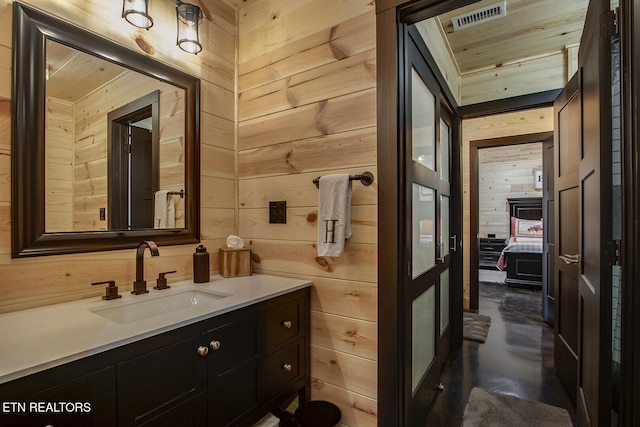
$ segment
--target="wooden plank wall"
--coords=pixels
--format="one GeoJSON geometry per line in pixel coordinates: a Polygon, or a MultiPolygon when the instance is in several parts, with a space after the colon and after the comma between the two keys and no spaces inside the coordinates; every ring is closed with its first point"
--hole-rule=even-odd
{"type": "MultiPolygon", "coordinates": [[[[188,54],[175,47],[175,5],[171,2],[158,1],[153,3],[153,15],[155,24],[149,31],[136,29],[121,18],[122,2],[86,0],[27,0],[23,3],[45,11],[118,43],[139,53],[144,53],[201,79],[201,226],[203,243],[210,249],[212,271],[217,271],[217,248],[223,244],[227,236],[236,232],[235,153],[235,111],[236,13],[234,7],[221,0],[199,0],[206,15],[200,27],[203,50],[199,55],[188,54]]],[[[11,229],[10,215],[11,185],[10,174],[11,152],[11,116],[12,0],[0,0],[0,130],[0,271],[2,292],[0,292],[0,313],[87,297],[96,298],[105,291],[89,286],[91,282],[114,279],[123,292],[127,292],[135,274],[135,249],[127,250],[13,260],[10,255],[11,229]]],[[[196,245],[160,247],[160,257],[149,258],[145,263],[146,275],[150,278],[156,277],[160,271],[177,270],[170,281],[192,277],[192,254],[196,245]]]]}
{"type": "Polygon", "coordinates": [[[353,182],[352,215],[353,237],[347,242],[343,257],[317,257],[316,238],[318,191],[311,181],[321,175],[337,173],[356,174],[368,170],[376,174],[376,90],[375,11],[371,0],[311,0],[299,1],[277,0],[249,0],[239,5],[239,227],[240,235],[252,245],[254,271],[312,280],[311,348],[312,398],[331,401],[341,407],[343,424],[350,426],[376,426],[377,419],[377,181],[369,187],[353,182]],[[268,224],[268,201],[287,201],[287,224],[268,224]]]}
{"type": "MultiPolygon", "coordinates": [[[[554,127],[553,118],[553,107],[548,107],[479,118],[467,119],[462,121],[463,194],[469,194],[470,184],[470,179],[478,179],[475,177],[470,177],[469,154],[470,141],[544,132],[553,131],[554,127]]],[[[464,226],[463,247],[463,263],[464,267],[463,276],[464,298],[464,308],[469,309],[469,289],[470,273],[469,269],[470,257],[469,249],[471,245],[469,225],[470,225],[470,201],[468,197],[463,197],[463,222],[464,226]]]]}
{"type": "Polygon", "coordinates": [[[479,166],[478,172],[479,220],[479,231],[480,237],[487,237],[487,233],[492,233],[501,238],[509,238],[510,228],[508,198],[519,197],[542,197],[542,189],[536,190],[534,186],[534,170],[542,168],[542,143],[532,143],[528,144],[486,148],[479,150],[478,162],[479,166]]]}
{"type": "Polygon", "coordinates": [[[72,103],[54,98],[48,98],[45,128],[45,136],[47,143],[45,157],[45,168],[46,187],[45,202],[46,207],[45,228],[48,232],[73,231],[73,145],[74,123],[74,107],[72,103]]]}

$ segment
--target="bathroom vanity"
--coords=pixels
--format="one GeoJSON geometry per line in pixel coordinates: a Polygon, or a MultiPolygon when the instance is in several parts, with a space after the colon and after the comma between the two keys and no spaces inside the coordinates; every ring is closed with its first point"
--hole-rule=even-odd
{"type": "Polygon", "coordinates": [[[0,315],[0,336],[6,337],[0,357],[0,426],[44,425],[87,426],[208,426],[251,425],[280,405],[285,404],[297,396],[303,402],[309,398],[310,376],[309,345],[309,282],[263,275],[226,279],[216,276],[208,284],[195,284],[190,281],[172,283],[170,289],[140,295],[122,294],[122,298],[113,301],[85,300],[0,315]]]}

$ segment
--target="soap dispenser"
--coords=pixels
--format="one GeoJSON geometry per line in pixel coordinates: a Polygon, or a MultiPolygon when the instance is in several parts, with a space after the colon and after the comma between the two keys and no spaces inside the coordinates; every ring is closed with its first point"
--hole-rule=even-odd
{"type": "Polygon", "coordinates": [[[205,245],[199,245],[196,249],[193,255],[193,279],[194,283],[202,283],[209,282],[210,278],[210,273],[209,254],[206,249],[205,245]]]}

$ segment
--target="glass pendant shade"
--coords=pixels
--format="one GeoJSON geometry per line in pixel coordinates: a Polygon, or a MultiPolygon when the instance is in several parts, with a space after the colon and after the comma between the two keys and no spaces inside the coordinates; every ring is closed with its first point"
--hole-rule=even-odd
{"type": "Polygon", "coordinates": [[[202,46],[199,40],[199,24],[203,16],[201,9],[197,6],[192,4],[183,3],[176,7],[177,19],[177,45],[186,52],[196,54],[202,50],[202,46]]]}
{"type": "Polygon", "coordinates": [[[153,20],[148,13],[148,0],[123,0],[123,8],[122,17],[128,21],[131,24],[139,28],[147,29],[153,26],[153,20]]]}

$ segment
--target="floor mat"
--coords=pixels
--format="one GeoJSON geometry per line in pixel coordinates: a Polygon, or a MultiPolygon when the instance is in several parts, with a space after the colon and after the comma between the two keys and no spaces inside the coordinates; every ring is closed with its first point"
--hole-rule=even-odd
{"type": "Polygon", "coordinates": [[[525,427],[569,427],[573,426],[569,413],[566,409],[561,408],[538,402],[522,399],[515,397],[487,391],[477,387],[472,389],[467,406],[465,408],[462,427],[483,427],[487,426],[498,427],[510,427],[514,426],[525,427]]]}
{"type": "Polygon", "coordinates": [[[463,315],[463,338],[469,340],[476,341],[481,343],[485,343],[491,322],[491,317],[473,313],[465,312],[463,315]]]}

